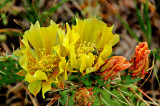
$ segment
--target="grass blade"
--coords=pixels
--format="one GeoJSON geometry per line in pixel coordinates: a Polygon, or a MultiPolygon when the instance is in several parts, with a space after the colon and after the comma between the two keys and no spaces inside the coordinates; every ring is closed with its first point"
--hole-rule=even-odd
{"type": "Polygon", "coordinates": [[[60,2],[55,6],[47,10],[40,15],[39,20],[43,19],[42,20],[40,23],[40,24],[44,23],[44,22],[50,15],[51,17],[51,13],[52,14],[61,6],[66,2],[69,0],[63,0],[60,2]]]}
{"type": "Polygon", "coordinates": [[[137,6],[136,2],[135,0],[136,11],[138,19],[141,29],[145,34],[146,32],[145,25],[142,17],[140,11],[137,6]]]}
{"type": "Polygon", "coordinates": [[[135,33],[124,20],[121,16],[117,14],[118,19],[120,20],[123,25],[128,31],[132,36],[134,38],[139,42],[140,42],[140,39],[139,38],[135,33]]]}
{"type": "Polygon", "coordinates": [[[5,2],[1,4],[0,5],[0,9],[10,1],[11,0],[5,0],[5,2]]]}
{"type": "Polygon", "coordinates": [[[55,12],[58,8],[66,2],[69,0],[63,0],[55,6],[47,10],[47,12],[51,13],[55,12]]]}
{"type": "Polygon", "coordinates": [[[148,8],[148,0],[146,0],[146,3],[144,4],[144,8],[143,12],[144,10],[144,15],[147,26],[146,35],[147,41],[150,48],[151,42],[152,38],[151,40],[152,36],[152,32],[150,20],[148,15],[149,13],[148,14],[149,9],[148,8]]]}

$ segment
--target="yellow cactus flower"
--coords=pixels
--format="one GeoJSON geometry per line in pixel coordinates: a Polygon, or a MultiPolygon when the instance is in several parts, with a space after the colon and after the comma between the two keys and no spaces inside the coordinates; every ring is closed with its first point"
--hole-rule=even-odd
{"type": "Polygon", "coordinates": [[[101,65],[105,63],[105,61],[112,51],[112,46],[114,46],[119,40],[119,35],[115,34],[112,34],[113,26],[111,27],[107,27],[107,25],[101,21],[97,20],[94,16],[94,18],[85,19],[84,21],[82,20],[76,19],[76,25],[71,27],[73,28],[71,29],[68,24],[66,24],[67,28],[67,33],[65,38],[64,39],[63,45],[65,46],[68,52],[69,56],[68,55],[69,59],[68,68],[71,70],[77,70],[81,72],[83,74],[87,73],[86,74],[97,71],[101,65]]]}
{"type": "Polygon", "coordinates": [[[64,88],[64,84],[62,80],[67,79],[67,72],[65,71],[66,65],[65,55],[60,51],[62,51],[60,47],[61,44],[57,41],[61,40],[61,35],[58,36],[58,32],[62,32],[60,28],[57,27],[59,26],[52,21],[51,22],[50,26],[46,27],[40,27],[39,22],[35,22],[37,23],[35,25],[31,25],[30,29],[24,33],[23,39],[20,42],[20,50],[15,51],[14,54],[19,56],[20,57],[19,62],[22,68],[24,69],[23,71],[22,69],[18,74],[24,73],[24,71],[25,70],[28,73],[25,76],[25,81],[27,81],[29,82],[28,89],[35,97],[37,94],[41,89],[42,87],[42,92],[43,98],[45,98],[44,93],[51,89],[51,84],[54,83],[59,87],[64,88]]]}

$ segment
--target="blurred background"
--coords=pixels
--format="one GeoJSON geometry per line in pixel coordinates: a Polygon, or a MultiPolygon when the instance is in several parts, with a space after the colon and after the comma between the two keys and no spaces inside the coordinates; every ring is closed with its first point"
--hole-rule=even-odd
{"type": "MultiPolygon", "coordinates": [[[[151,49],[150,60],[150,67],[154,66],[153,70],[148,73],[144,79],[139,82],[140,86],[143,82],[142,90],[148,95],[155,101],[160,104],[160,84],[159,80],[160,76],[160,18],[160,0],[0,0],[0,51],[1,55],[7,54],[11,54],[15,49],[19,48],[19,39],[22,38],[24,31],[28,30],[32,22],[33,24],[38,20],[42,26],[48,26],[51,19],[58,24],[64,25],[65,21],[71,24],[75,24],[75,17],[82,19],[92,17],[96,17],[104,22],[109,26],[114,25],[113,33],[118,33],[120,36],[120,40],[118,44],[113,47],[113,51],[112,55],[125,56],[129,60],[134,53],[135,46],[140,42],[146,41],[151,49]]],[[[31,106],[35,103],[34,102],[42,106],[47,104],[55,95],[48,93],[46,101],[42,99],[41,95],[38,95],[37,98],[32,97],[26,89],[26,86],[22,86],[20,81],[16,81],[8,85],[0,84],[0,106],[24,106],[22,105],[31,106]]],[[[0,83],[2,83],[1,76],[1,69],[0,72],[0,83]]]]}

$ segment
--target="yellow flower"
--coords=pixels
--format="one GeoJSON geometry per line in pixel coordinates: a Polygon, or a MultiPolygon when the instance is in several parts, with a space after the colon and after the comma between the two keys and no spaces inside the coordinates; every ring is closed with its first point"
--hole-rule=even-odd
{"type": "Polygon", "coordinates": [[[64,47],[66,47],[67,51],[69,55],[69,59],[68,68],[71,70],[77,70],[81,72],[83,74],[87,73],[86,74],[97,71],[101,65],[105,63],[105,61],[111,53],[112,51],[112,46],[114,46],[119,40],[119,35],[115,34],[116,35],[112,34],[113,26],[111,27],[106,27],[108,26],[104,23],[100,21],[95,18],[91,18],[83,20],[76,19],[76,25],[71,27],[73,28],[71,30],[68,24],[66,24],[67,28],[67,33],[63,43],[64,47]]]}
{"type": "Polygon", "coordinates": [[[59,87],[61,87],[63,90],[64,85],[63,80],[67,78],[66,66],[65,54],[62,53],[60,41],[62,37],[61,36],[63,35],[59,35],[58,37],[58,33],[64,32],[59,28],[57,27],[59,26],[52,21],[51,22],[50,26],[46,27],[40,27],[39,22],[35,22],[37,23],[35,25],[31,25],[30,29],[24,33],[23,39],[20,42],[20,46],[21,50],[18,50],[14,52],[14,54],[19,56],[20,57],[19,62],[21,66],[24,70],[21,70],[18,74],[24,73],[25,70],[27,73],[25,76],[25,81],[28,81],[29,83],[28,88],[30,92],[36,96],[37,94],[41,89],[42,87],[42,92],[43,98],[45,98],[44,93],[51,89],[51,84],[54,83],[59,87]]]}

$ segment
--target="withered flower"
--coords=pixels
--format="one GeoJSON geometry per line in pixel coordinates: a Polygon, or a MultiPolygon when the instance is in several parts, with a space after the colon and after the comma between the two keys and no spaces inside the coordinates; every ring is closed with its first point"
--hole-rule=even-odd
{"type": "Polygon", "coordinates": [[[135,49],[135,53],[132,58],[129,62],[131,63],[131,67],[129,69],[129,73],[131,73],[133,77],[135,76],[139,76],[144,77],[144,76],[147,72],[147,70],[149,66],[148,55],[149,57],[150,51],[148,48],[148,44],[145,42],[140,42],[139,45],[137,45],[135,49]]]}
{"type": "Polygon", "coordinates": [[[100,68],[100,72],[102,72],[100,74],[103,79],[104,77],[104,80],[108,80],[107,79],[112,77],[116,75],[118,72],[126,69],[130,67],[130,64],[125,57],[121,56],[115,56],[111,57],[111,58],[106,60],[105,64],[100,68]]]}

